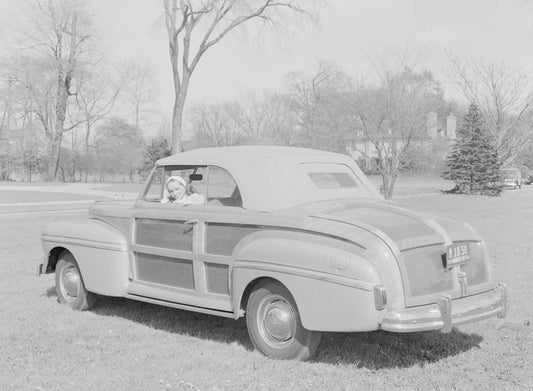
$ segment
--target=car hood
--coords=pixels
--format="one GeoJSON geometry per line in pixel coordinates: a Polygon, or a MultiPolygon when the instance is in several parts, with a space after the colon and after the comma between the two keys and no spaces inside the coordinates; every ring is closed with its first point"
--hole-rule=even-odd
{"type": "Polygon", "coordinates": [[[481,241],[480,235],[468,224],[446,218],[423,213],[415,212],[396,206],[390,202],[377,201],[349,202],[338,203],[333,207],[317,206],[308,210],[308,217],[338,222],[362,228],[375,234],[389,245],[396,252],[421,247],[449,243],[456,241],[481,241]]]}

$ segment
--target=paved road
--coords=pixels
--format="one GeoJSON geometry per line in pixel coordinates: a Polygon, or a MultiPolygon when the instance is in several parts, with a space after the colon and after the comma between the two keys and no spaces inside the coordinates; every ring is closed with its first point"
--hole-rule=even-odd
{"type": "Polygon", "coordinates": [[[62,186],[52,185],[22,186],[5,185],[0,187],[0,218],[27,215],[56,215],[61,214],[86,213],[89,207],[97,200],[130,199],[135,199],[138,194],[127,192],[112,192],[100,189],[93,184],[70,184],[62,186]]]}

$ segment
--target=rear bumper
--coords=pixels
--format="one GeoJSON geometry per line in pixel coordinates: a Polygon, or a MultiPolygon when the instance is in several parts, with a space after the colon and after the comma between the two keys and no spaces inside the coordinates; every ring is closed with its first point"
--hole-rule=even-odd
{"type": "Polygon", "coordinates": [[[434,304],[397,310],[393,309],[388,310],[383,319],[381,325],[381,329],[393,332],[414,332],[432,330],[440,330],[443,332],[450,332],[453,326],[456,326],[495,316],[502,318],[506,316],[508,304],[508,291],[507,287],[504,283],[500,282],[493,290],[479,294],[459,299],[452,300],[449,296],[443,296],[434,304]]]}

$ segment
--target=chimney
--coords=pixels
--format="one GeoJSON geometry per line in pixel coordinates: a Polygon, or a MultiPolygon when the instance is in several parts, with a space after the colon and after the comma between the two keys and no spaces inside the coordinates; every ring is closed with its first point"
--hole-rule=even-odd
{"type": "Polygon", "coordinates": [[[447,116],[446,125],[447,137],[452,140],[456,140],[456,116],[452,113],[451,113],[447,116]]]}
{"type": "Polygon", "coordinates": [[[429,112],[427,118],[426,126],[427,128],[427,132],[430,137],[434,139],[437,135],[437,113],[433,112],[429,112]]]}

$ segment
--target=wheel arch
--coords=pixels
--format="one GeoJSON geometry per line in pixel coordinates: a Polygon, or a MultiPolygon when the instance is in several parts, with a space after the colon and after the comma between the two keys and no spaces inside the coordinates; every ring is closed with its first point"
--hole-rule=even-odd
{"type": "Polygon", "coordinates": [[[57,247],[53,247],[48,253],[47,256],[47,260],[45,274],[47,274],[55,272],[56,266],[58,261],[61,254],[66,251],[72,254],[70,250],[63,246],[55,246],[57,247]]]}
{"type": "Polygon", "coordinates": [[[248,300],[250,295],[257,286],[261,283],[269,281],[275,282],[285,286],[286,289],[290,291],[283,283],[276,279],[269,276],[262,276],[256,278],[248,283],[241,295],[240,304],[236,312],[238,317],[242,317],[245,312],[248,300]]]}

